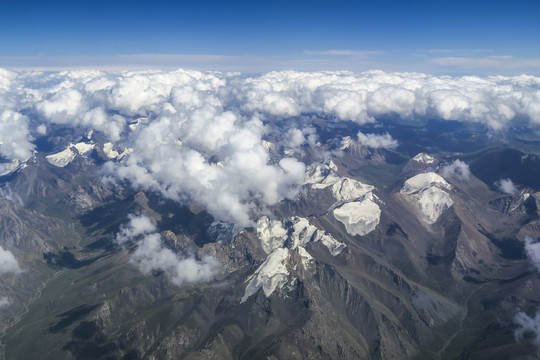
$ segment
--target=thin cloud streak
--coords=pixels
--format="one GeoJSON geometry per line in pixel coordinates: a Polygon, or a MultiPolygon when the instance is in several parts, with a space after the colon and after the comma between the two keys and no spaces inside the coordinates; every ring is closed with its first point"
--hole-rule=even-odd
{"type": "Polygon", "coordinates": [[[435,74],[515,75],[526,73],[533,75],[540,74],[540,58],[530,58],[507,55],[495,55],[475,58],[474,53],[493,52],[489,50],[461,50],[443,49],[391,51],[378,50],[331,49],[318,51],[306,50],[301,53],[277,56],[271,55],[256,55],[182,54],[131,54],[99,56],[49,56],[45,55],[25,56],[0,56],[0,67],[17,71],[35,70],[40,71],[57,71],[91,69],[110,71],[155,69],[170,70],[180,68],[188,68],[204,71],[230,71],[250,74],[284,70],[309,71],[329,71],[342,70],[358,72],[376,69],[388,72],[419,72],[435,74]],[[444,57],[436,56],[441,54],[449,55],[444,57]]]}
{"type": "Polygon", "coordinates": [[[436,65],[445,68],[457,68],[474,70],[475,69],[483,69],[488,68],[494,70],[515,70],[522,69],[526,70],[528,69],[536,73],[540,68],[540,58],[518,58],[508,55],[500,55],[498,56],[491,56],[479,58],[471,57],[448,57],[436,58],[429,61],[436,65]]]}

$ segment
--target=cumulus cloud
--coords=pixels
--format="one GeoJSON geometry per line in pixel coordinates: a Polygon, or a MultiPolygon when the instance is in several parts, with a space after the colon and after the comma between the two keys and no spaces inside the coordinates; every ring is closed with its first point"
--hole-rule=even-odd
{"type": "Polygon", "coordinates": [[[339,120],[351,120],[361,124],[375,121],[376,116],[388,114],[397,114],[403,118],[412,118],[416,116],[431,116],[446,120],[470,121],[483,123],[491,129],[498,130],[505,128],[515,119],[523,118],[536,126],[540,121],[540,108],[536,105],[540,94],[538,87],[540,79],[530,76],[504,77],[500,76],[482,77],[469,76],[457,77],[436,76],[414,73],[394,73],[390,74],[379,71],[370,71],[358,74],[343,72],[327,72],[301,73],[289,71],[267,73],[259,77],[233,80],[233,86],[237,92],[242,109],[246,111],[254,111],[282,117],[295,116],[304,113],[314,113],[339,120]]]}
{"type": "Polygon", "coordinates": [[[0,246],[0,275],[7,273],[20,273],[21,269],[19,266],[18,262],[15,257],[11,251],[7,250],[0,246]]]}
{"type": "Polygon", "coordinates": [[[469,167],[466,163],[458,159],[443,167],[443,173],[444,177],[455,177],[462,180],[468,180],[470,177],[470,171],[469,167]]]}
{"type": "Polygon", "coordinates": [[[14,160],[25,161],[32,156],[35,146],[32,142],[27,118],[19,113],[11,110],[5,110],[0,113],[0,155],[8,160],[14,160]]]}
{"type": "Polygon", "coordinates": [[[175,285],[180,286],[187,283],[206,282],[214,279],[221,269],[221,264],[211,256],[207,255],[198,260],[192,255],[187,257],[183,257],[175,253],[170,249],[164,247],[161,235],[157,231],[157,229],[146,215],[137,216],[129,215],[130,220],[128,224],[122,226],[116,237],[116,243],[123,244],[129,241],[135,241],[137,246],[130,259],[130,262],[138,267],[144,274],[148,274],[154,271],[163,271],[175,285]]]}
{"type": "Polygon", "coordinates": [[[0,309],[7,306],[11,303],[7,297],[0,297],[0,309]]]}
{"type": "Polygon", "coordinates": [[[361,132],[358,132],[357,136],[359,144],[368,147],[376,149],[380,148],[389,149],[395,149],[398,145],[398,141],[392,138],[390,134],[386,133],[381,135],[375,134],[369,133],[371,134],[365,134],[361,132]]]}
{"type": "Polygon", "coordinates": [[[531,237],[527,236],[525,239],[525,248],[527,255],[530,260],[537,268],[540,272],[540,242],[537,241],[531,237]]]}
{"type": "MultiPolygon", "coordinates": [[[[194,201],[205,206],[216,219],[244,226],[252,224],[252,214],[285,198],[294,199],[303,180],[303,163],[293,159],[281,159],[264,143],[269,139],[289,150],[296,151],[307,144],[313,146],[317,143],[316,120],[322,118],[330,122],[351,121],[362,124],[375,122],[378,117],[390,115],[413,120],[419,117],[478,122],[493,130],[503,130],[514,125],[540,126],[540,78],[525,75],[513,77],[493,76],[485,77],[465,76],[459,77],[435,76],[417,73],[390,73],[371,71],[361,73],[341,72],[304,72],[282,71],[250,76],[234,73],[202,72],[179,69],[175,71],[132,71],[114,72],[92,71],[40,72],[0,72],[0,155],[7,160],[26,161],[34,150],[31,135],[41,135],[55,128],[51,124],[92,129],[105,135],[114,147],[133,149],[130,154],[105,166],[107,176],[129,181],[134,187],[158,192],[169,198],[181,201],[194,201]],[[283,122],[295,119],[290,126],[283,127],[283,122]]],[[[368,146],[394,148],[398,143],[388,134],[378,135],[359,133],[359,140],[368,146]]]]}
{"type": "Polygon", "coordinates": [[[121,226],[119,231],[115,239],[118,244],[123,244],[130,240],[138,238],[141,235],[152,233],[157,231],[156,227],[146,215],[135,216],[131,214],[127,216],[130,220],[129,223],[121,226]]]}
{"type": "Polygon", "coordinates": [[[514,333],[516,341],[521,341],[527,338],[530,338],[536,346],[540,348],[540,311],[538,311],[534,317],[529,317],[526,313],[522,312],[517,313],[514,318],[514,321],[518,326],[514,333]]]}
{"type": "Polygon", "coordinates": [[[518,191],[511,179],[507,178],[508,179],[501,179],[498,183],[497,181],[496,185],[499,189],[501,191],[506,194],[510,195],[514,195],[518,191]]]}
{"type": "Polygon", "coordinates": [[[213,280],[221,268],[221,264],[211,256],[205,256],[200,260],[195,259],[193,256],[185,258],[178,255],[168,248],[163,247],[161,236],[158,234],[149,234],[143,239],[133,254],[130,261],[138,266],[144,274],[148,274],[153,271],[161,271],[165,272],[172,282],[178,286],[188,283],[205,282],[213,280]]]}
{"type": "Polygon", "coordinates": [[[305,168],[304,164],[294,159],[283,159],[276,164],[270,164],[268,150],[263,146],[262,138],[266,130],[264,124],[258,118],[244,119],[232,112],[223,112],[221,106],[212,106],[206,103],[192,112],[181,111],[184,104],[180,105],[177,112],[156,120],[134,134],[133,152],[121,165],[111,164],[107,168],[116,176],[129,181],[137,187],[158,191],[167,197],[177,200],[192,199],[204,205],[218,219],[246,226],[251,223],[249,215],[256,200],[271,206],[284,198],[293,199],[297,194],[302,181],[305,168]]]}

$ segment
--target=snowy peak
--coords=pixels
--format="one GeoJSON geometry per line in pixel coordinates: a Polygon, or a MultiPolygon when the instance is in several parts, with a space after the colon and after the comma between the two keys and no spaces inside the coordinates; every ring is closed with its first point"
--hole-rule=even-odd
{"type": "Polygon", "coordinates": [[[360,200],[346,203],[333,210],[333,214],[336,219],[337,220],[344,224],[347,232],[353,236],[358,235],[363,236],[374,230],[379,223],[381,214],[381,211],[378,205],[375,201],[375,196],[370,192],[360,200]]]}
{"type": "Polygon", "coordinates": [[[287,238],[288,234],[287,230],[283,226],[281,221],[277,220],[270,220],[268,217],[264,216],[257,221],[257,226],[256,230],[258,238],[260,239],[263,250],[268,254],[277,248],[282,247],[287,238]]]}
{"type": "Polygon", "coordinates": [[[103,153],[107,159],[116,160],[120,160],[124,157],[134,151],[130,148],[126,148],[122,150],[116,149],[114,147],[113,143],[108,142],[104,144],[103,145],[102,149],[103,153]]]}
{"type": "Polygon", "coordinates": [[[295,259],[300,259],[300,264],[306,270],[311,266],[313,259],[304,246],[311,242],[321,242],[333,256],[340,254],[346,246],[325,232],[310,224],[308,218],[294,217],[285,222],[270,219],[265,216],[258,219],[256,231],[264,251],[269,254],[266,259],[257,269],[249,281],[241,301],[244,302],[262,288],[267,298],[277,289],[282,289],[287,283],[294,285],[295,278],[289,272],[286,264],[290,263],[290,267],[296,269],[295,259]]]}
{"type": "Polygon", "coordinates": [[[451,185],[439,175],[432,172],[417,175],[405,181],[400,193],[404,195],[409,201],[415,205],[419,212],[423,221],[429,224],[435,223],[445,210],[452,206],[453,202],[447,191],[451,189],[451,185]]]}
{"type": "Polygon", "coordinates": [[[291,249],[296,249],[304,246],[311,242],[322,242],[328,249],[332,255],[337,256],[345,247],[345,245],[337,241],[330,235],[310,224],[308,219],[299,217],[293,217],[287,221],[271,220],[268,217],[264,216],[257,221],[257,227],[256,231],[261,243],[263,249],[268,255],[276,249],[285,247],[285,243],[289,240],[288,245],[291,249]],[[286,227],[283,223],[290,224],[286,227]]]}
{"type": "Polygon", "coordinates": [[[21,160],[12,160],[14,161],[4,163],[0,163],[0,177],[8,175],[14,172],[24,166],[25,163],[20,161],[21,160]]]}
{"type": "Polygon", "coordinates": [[[371,185],[364,184],[358,181],[349,178],[343,177],[337,182],[332,186],[332,190],[333,194],[337,201],[348,201],[360,198],[369,193],[375,189],[375,187],[371,185]]]}
{"type": "Polygon", "coordinates": [[[538,210],[536,196],[528,191],[530,190],[522,190],[521,192],[513,196],[507,196],[496,199],[489,202],[489,207],[492,209],[511,216],[520,216],[526,214],[530,216],[536,216],[538,210]]]}
{"type": "Polygon", "coordinates": [[[311,185],[312,188],[317,189],[323,189],[333,185],[341,179],[337,173],[337,166],[331,160],[328,165],[322,164],[311,164],[307,169],[304,179],[304,185],[311,185]]]}
{"type": "Polygon", "coordinates": [[[451,185],[443,178],[439,175],[433,172],[419,174],[406,180],[400,192],[407,195],[419,192],[427,189],[433,186],[437,186],[448,190],[451,189],[451,185]]]}
{"type": "Polygon", "coordinates": [[[428,164],[432,164],[434,163],[436,159],[433,157],[425,153],[420,153],[411,159],[414,161],[419,163],[428,164]]]}
{"type": "Polygon", "coordinates": [[[64,150],[60,152],[50,155],[46,156],[47,161],[51,164],[58,167],[64,167],[66,166],[73,161],[76,155],[77,154],[73,151],[72,151],[70,147],[69,147],[64,150]]]}
{"type": "Polygon", "coordinates": [[[346,136],[342,138],[339,148],[341,149],[339,150],[344,150],[348,149],[356,144],[355,140],[350,136],[346,136]]]}
{"type": "Polygon", "coordinates": [[[245,302],[249,297],[255,294],[261,287],[268,298],[277,288],[282,288],[287,282],[289,278],[289,272],[286,266],[287,261],[289,260],[290,254],[289,249],[285,248],[278,248],[273,251],[260,266],[255,272],[248,284],[245,290],[245,293],[241,300],[241,303],[245,302]]]}
{"type": "Polygon", "coordinates": [[[330,209],[337,220],[344,224],[346,230],[351,236],[359,235],[363,236],[374,230],[379,223],[380,219],[381,211],[372,192],[376,187],[345,177],[339,177],[335,164],[331,160],[330,165],[312,164],[306,173],[305,184],[311,184],[312,188],[321,189],[331,186],[332,192],[337,202],[330,209]]]}
{"type": "Polygon", "coordinates": [[[51,164],[58,167],[64,167],[73,161],[78,153],[82,156],[87,156],[94,148],[96,144],[90,143],[81,142],[76,144],[70,143],[67,148],[60,152],[46,156],[46,160],[51,164]]]}
{"type": "Polygon", "coordinates": [[[311,242],[320,242],[324,244],[332,255],[335,256],[341,253],[341,252],[347,246],[333,238],[330,234],[328,234],[309,223],[308,219],[297,217],[292,218],[294,232],[290,236],[293,249],[303,247],[311,242]]]}

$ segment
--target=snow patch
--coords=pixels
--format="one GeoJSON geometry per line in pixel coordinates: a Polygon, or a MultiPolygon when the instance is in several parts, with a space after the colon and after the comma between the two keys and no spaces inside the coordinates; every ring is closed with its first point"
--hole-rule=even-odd
{"type": "Polygon", "coordinates": [[[81,156],[88,156],[89,153],[95,148],[95,144],[91,143],[82,143],[82,142],[74,145],[78,152],[81,156]]]}
{"type": "Polygon", "coordinates": [[[288,248],[277,248],[271,253],[255,272],[253,277],[249,282],[246,288],[245,293],[241,300],[241,303],[245,302],[248,298],[257,292],[261,287],[265,294],[268,298],[277,288],[282,288],[287,283],[289,276],[289,272],[286,266],[286,263],[291,255],[288,248]]]}
{"type": "Polygon", "coordinates": [[[302,247],[311,242],[322,242],[333,256],[340,254],[346,246],[346,245],[336,240],[330,235],[310,224],[308,220],[304,218],[296,217],[292,219],[294,224],[293,227],[294,231],[291,235],[292,248],[294,249],[302,247]]]}
{"type": "Polygon", "coordinates": [[[301,258],[302,264],[306,269],[311,265],[313,261],[313,257],[309,254],[305,248],[301,247],[299,247],[298,250],[298,252],[301,258]]]}
{"type": "Polygon", "coordinates": [[[344,224],[347,232],[352,235],[358,235],[363,236],[374,230],[379,223],[380,219],[381,211],[374,199],[374,195],[370,192],[360,201],[349,202],[344,204],[338,208],[334,209],[333,214],[336,219],[337,220],[344,224]]]}
{"type": "Polygon", "coordinates": [[[288,228],[284,226],[282,221],[276,220],[271,220],[265,216],[257,220],[257,235],[261,241],[261,245],[264,251],[268,254],[272,253],[275,249],[284,247],[287,240],[290,240],[289,248],[293,249],[297,249],[306,245],[311,242],[316,242],[321,241],[328,249],[333,256],[338,255],[347,246],[335,239],[330,235],[310,224],[308,219],[299,217],[293,217],[287,222],[292,222],[292,226],[288,228]]]}
{"type": "Polygon", "coordinates": [[[60,152],[50,155],[46,156],[46,160],[51,164],[58,167],[64,167],[66,166],[73,161],[76,156],[76,153],[72,151],[70,147],[69,147],[64,150],[60,152]]]}
{"type": "Polygon", "coordinates": [[[268,217],[264,216],[257,221],[257,227],[256,231],[258,236],[261,241],[261,245],[264,251],[268,254],[272,253],[276,249],[282,247],[284,243],[287,238],[287,231],[282,225],[281,221],[275,220],[270,220],[268,217]]]}
{"type": "Polygon", "coordinates": [[[421,163],[430,164],[434,163],[436,159],[433,157],[425,153],[420,153],[411,159],[414,161],[421,163]]]}
{"type": "Polygon", "coordinates": [[[118,157],[119,153],[115,150],[113,148],[113,144],[109,142],[103,145],[103,152],[107,158],[112,159],[114,159],[118,157]]]}
{"type": "Polygon", "coordinates": [[[451,185],[439,175],[431,172],[419,174],[406,180],[400,192],[403,194],[407,195],[419,192],[424,190],[434,185],[436,185],[445,189],[451,189],[451,185]]]}
{"type": "Polygon", "coordinates": [[[340,177],[336,174],[337,166],[331,161],[329,165],[321,164],[313,164],[308,166],[304,179],[304,185],[311,185],[315,189],[323,189],[333,185],[339,181],[340,181],[340,177]]]}
{"type": "Polygon", "coordinates": [[[320,232],[317,233],[318,237],[315,241],[319,241],[324,245],[326,246],[332,256],[336,256],[340,254],[346,246],[346,245],[340,242],[335,239],[329,234],[320,234],[320,232]]]}
{"type": "Polygon", "coordinates": [[[332,186],[332,190],[333,194],[337,201],[348,201],[356,199],[361,197],[374,190],[374,186],[370,185],[364,184],[360,182],[349,178],[343,177],[337,182],[332,186]]]}
{"type": "Polygon", "coordinates": [[[64,167],[73,161],[78,153],[82,156],[87,156],[95,148],[95,144],[91,143],[85,143],[81,142],[81,143],[74,144],[70,143],[66,149],[60,152],[50,155],[46,156],[46,160],[51,164],[58,167],[64,167]],[[73,147],[77,150],[77,152],[73,151],[73,147]]]}
{"type": "Polygon", "coordinates": [[[10,174],[19,169],[23,163],[22,164],[20,160],[12,160],[14,161],[4,163],[0,163],[0,176],[5,176],[10,174]]]}
{"type": "Polygon", "coordinates": [[[275,150],[275,145],[271,142],[266,140],[262,140],[261,143],[266,150],[270,152],[270,151],[275,150]]]}
{"type": "Polygon", "coordinates": [[[133,152],[133,148],[126,148],[121,152],[118,151],[114,149],[114,145],[112,143],[108,142],[103,145],[103,152],[107,158],[112,160],[113,159],[119,160],[121,159],[132,152],[133,152]]]}
{"type": "Polygon", "coordinates": [[[422,192],[418,200],[418,206],[421,212],[426,218],[425,221],[431,224],[437,221],[441,214],[453,204],[453,202],[448,194],[439,188],[432,187],[422,192]]]}
{"type": "MultiPolygon", "coordinates": [[[[331,160],[329,165],[319,164],[313,164],[308,167],[305,178],[304,184],[311,184],[312,188],[317,189],[323,189],[331,186],[332,192],[338,203],[349,202],[340,206],[333,211],[334,217],[345,225],[347,232],[352,235],[364,235],[374,230],[379,222],[381,212],[379,207],[373,200],[375,196],[371,193],[376,187],[345,177],[339,177],[336,166],[331,160]]],[[[348,137],[344,137],[342,141],[346,143],[354,141],[348,137]]],[[[336,244],[329,242],[327,247],[331,250],[336,244]]],[[[342,248],[336,246],[335,251],[341,252],[342,248]]]]}
{"type": "Polygon", "coordinates": [[[142,117],[144,118],[139,118],[135,120],[135,122],[129,125],[130,130],[133,131],[137,130],[138,127],[142,124],[144,124],[148,122],[148,118],[142,117]]]}
{"type": "Polygon", "coordinates": [[[346,136],[342,138],[340,146],[340,150],[345,150],[355,144],[355,140],[351,137],[350,136],[346,136]]]}
{"type": "Polygon", "coordinates": [[[417,175],[407,180],[400,192],[405,195],[411,201],[416,204],[425,222],[429,224],[435,223],[444,211],[453,205],[453,202],[449,195],[446,191],[451,189],[451,185],[445,181],[442,177],[432,172],[417,175]]]}

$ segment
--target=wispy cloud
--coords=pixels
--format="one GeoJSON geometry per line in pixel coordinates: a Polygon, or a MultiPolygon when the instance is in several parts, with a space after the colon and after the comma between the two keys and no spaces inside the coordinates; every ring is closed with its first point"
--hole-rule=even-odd
{"type": "Polygon", "coordinates": [[[320,55],[341,56],[359,56],[364,57],[383,54],[385,52],[376,50],[370,51],[362,51],[342,49],[330,49],[332,50],[316,51],[312,51],[308,50],[304,51],[305,54],[310,55],[320,55]]]}
{"type": "Polygon", "coordinates": [[[438,66],[450,68],[473,69],[483,69],[487,68],[495,70],[524,69],[524,70],[528,69],[536,71],[536,72],[540,70],[540,58],[520,58],[508,55],[495,55],[497,56],[477,57],[443,57],[431,59],[430,62],[438,66]]]}
{"type": "Polygon", "coordinates": [[[456,54],[473,53],[493,53],[494,51],[495,50],[487,49],[429,49],[425,51],[428,53],[452,53],[456,54]]]}
{"type": "Polygon", "coordinates": [[[170,70],[180,68],[214,71],[231,71],[249,74],[285,70],[310,71],[322,71],[345,70],[357,72],[377,69],[393,72],[428,72],[434,74],[446,73],[471,74],[501,74],[506,75],[526,73],[540,74],[540,58],[528,58],[510,55],[477,56],[483,53],[492,53],[491,50],[476,49],[468,50],[442,49],[414,50],[390,50],[378,49],[372,50],[330,49],[328,50],[307,50],[296,53],[284,55],[269,56],[247,54],[242,55],[198,54],[133,54],[98,56],[49,56],[41,54],[30,56],[0,56],[0,67],[15,70],[57,71],[91,69],[110,71],[155,69],[170,70]]]}

